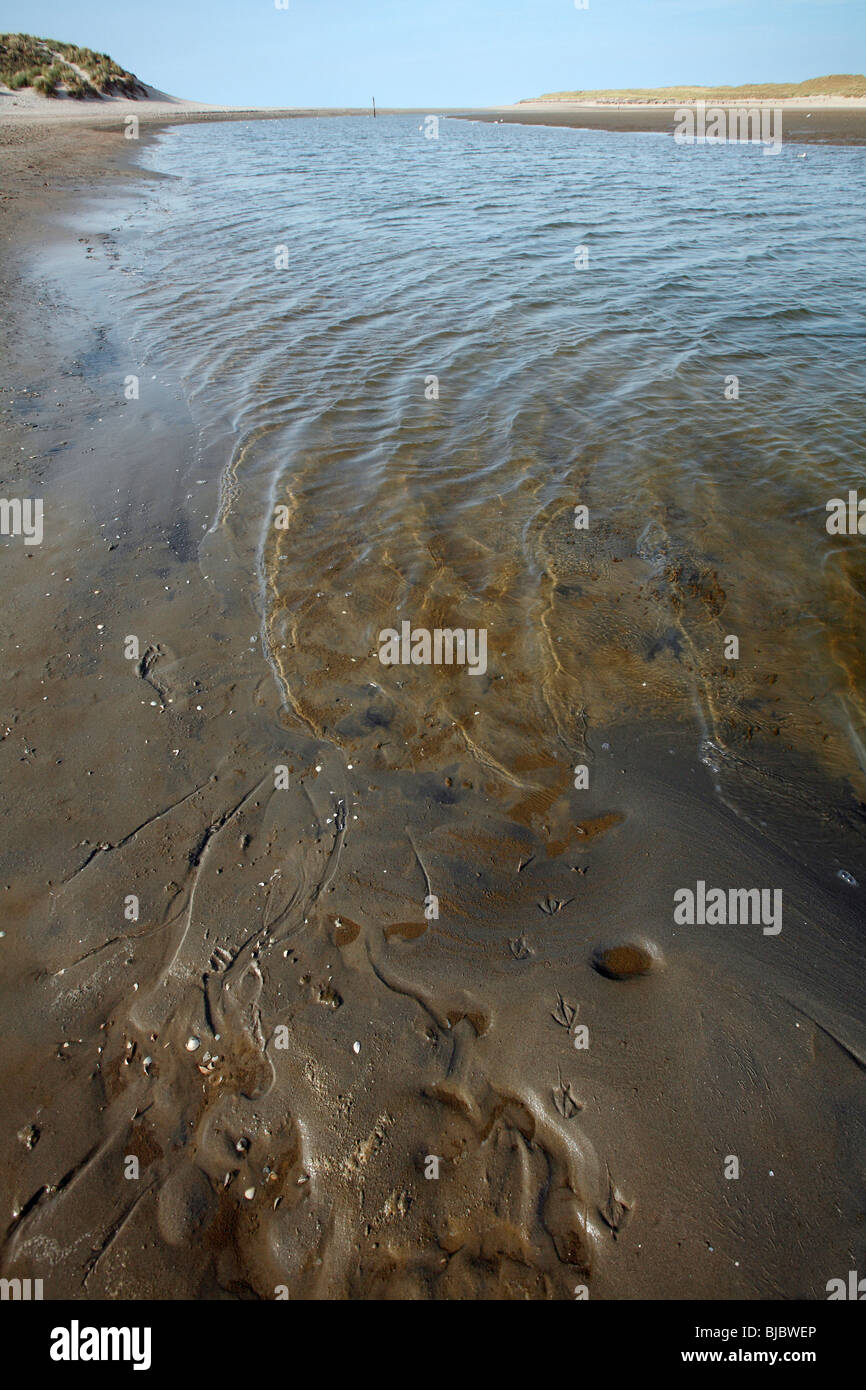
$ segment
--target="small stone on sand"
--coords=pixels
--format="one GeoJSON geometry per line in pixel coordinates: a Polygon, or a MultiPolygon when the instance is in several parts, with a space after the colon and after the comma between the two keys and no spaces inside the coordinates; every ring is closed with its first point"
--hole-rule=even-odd
{"type": "Polygon", "coordinates": [[[597,949],[592,958],[593,969],[610,980],[625,980],[648,974],[656,963],[652,955],[645,948],[632,943],[597,949]]]}

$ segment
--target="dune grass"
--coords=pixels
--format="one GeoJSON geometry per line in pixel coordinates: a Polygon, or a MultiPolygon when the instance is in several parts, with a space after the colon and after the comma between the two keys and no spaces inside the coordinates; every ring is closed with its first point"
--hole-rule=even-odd
{"type": "Polygon", "coordinates": [[[61,90],[75,99],[97,98],[103,95],[120,95],[133,98],[145,95],[145,89],[134,74],[122,68],[107,55],[64,42],[21,34],[0,34],[0,81],[15,91],[30,88],[46,96],[57,96],[61,90]]]}

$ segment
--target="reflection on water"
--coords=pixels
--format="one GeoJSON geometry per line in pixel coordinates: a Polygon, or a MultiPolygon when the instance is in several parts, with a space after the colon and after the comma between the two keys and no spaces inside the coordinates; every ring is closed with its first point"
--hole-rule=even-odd
{"type": "Polygon", "coordinates": [[[866,771],[863,538],[827,535],[824,506],[860,481],[865,419],[861,292],[866,262],[860,227],[866,156],[861,149],[813,149],[805,162],[789,147],[769,161],[756,146],[679,147],[669,138],[442,121],[439,140],[426,139],[416,117],[195,126],[166,131],[146,160],[174,177],[135,219],[139,264],[125,280],[146,341],[166,354],[185,382],[206,443],[226,432],[220,520],[208,546],[230,544],[235,576],[260,603],[263,627],[293,721],[355,754],[362,747],[393,768],[450,772],[474,763],[522,817],[542,821],[580,761],[595,757],[594,731],[660,719],[694,729],[694,743],[719,778],[746,779],[774,747],[813,759],[862,790],[866,771]],[[382,666],[378,633],[406,621],[416,628],[487,630],[487,674],[472,678],[463,666],[382,666]],[[589,508],[588,529],[575,528],[578,505],[589,508]],[[728,637],[739,638],[739,659],[725,657],[728,637]]]}

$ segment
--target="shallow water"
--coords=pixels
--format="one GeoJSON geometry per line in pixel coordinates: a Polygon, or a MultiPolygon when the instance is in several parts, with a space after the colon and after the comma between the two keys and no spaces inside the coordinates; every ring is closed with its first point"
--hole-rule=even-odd
{"type": "Polygon", "coordinates": [[[172,180],[138,211],[125,241],[124,268],[143,344],[182,377],[203,437],[225,457],[219,525],[203,549],[231,540],[234,579],[254,593],[290,709],[309,729],[350,749],[387,726],[396,759],[442,768],[468,751],[510,789],[532,769],[589,755],[592,729],[660,717],[685,722],[712,765],[761,735],[818,758],[838,777],[859,779],[864,767],[863,540],[826,534],[826,502],[857,486],[865,427],[862,289],[866,258],[859,227],[866,159],[861,149],[784,149],[770,158],[757,146],[680,147],[667,137],[441,121],[438,139],[427,139],[416,117],[265,122],[168,129],[144,160],[172,180]],[[487,630],[488,672],[473,679],[462,666],[382,666],[378,633],[408,619],[414,627],[487,630]],[[589,529],[575,530],[575,506],[589,507],[589,529]],[[739,400],[725,399],[726,377],[739,378],[739,400]],[[725,659],[727,636],[739,637],[739,659],[725,659]],[[575,247],[587,247],[588,266],[575,268],[575,247]]]}

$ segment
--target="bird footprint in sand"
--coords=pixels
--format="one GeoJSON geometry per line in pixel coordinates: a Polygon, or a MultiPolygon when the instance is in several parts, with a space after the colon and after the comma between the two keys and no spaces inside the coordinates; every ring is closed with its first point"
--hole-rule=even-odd
{"type": "Polygon", "coordinates": [[[548,895],[544,899],[539,902],[538,906],[541,911],[547,915],[554,915],[562,910],[563,907],[568,905],[574,899],[561,900],[548,895]]]}
{"type": "Polygon", "coordinates": [[[528,944],[525,934],[523,934],[517,938],[509,941],[509,945],[512,956],[517,960],[522,960],[526,959],[533,954],[531,949],[528,944]]]}
{"type": "Polygon", "coordinates": [[[555,1107],[560,1115],[567,1120],[573,1118],[583,1107],[572,1091],[570,1083],[563,1081],[560,1070],[559,1077],[559,1086],[553,1089],[553,1098],[555,1107]]]}
{"type": "Polygon", "coordinates": [[[550,1014],[556,1022],[570,1031],[577,1016],[579,1006],[574,1006],[567,1002],[562,995],[558,992],[558,1001],[556,1009],[550,1014]]]}
{"type": "Polygon", "coordinates": [[[633,1203],[627,1201],[618,1190],[608,1168],[607,1176],[608,1182],[608,1192],[606,1201],[603,1207],[599,1207],[599,1213],[610,1230],[615,1240],[628,1221],[632,1211],[633,1203]]]}

